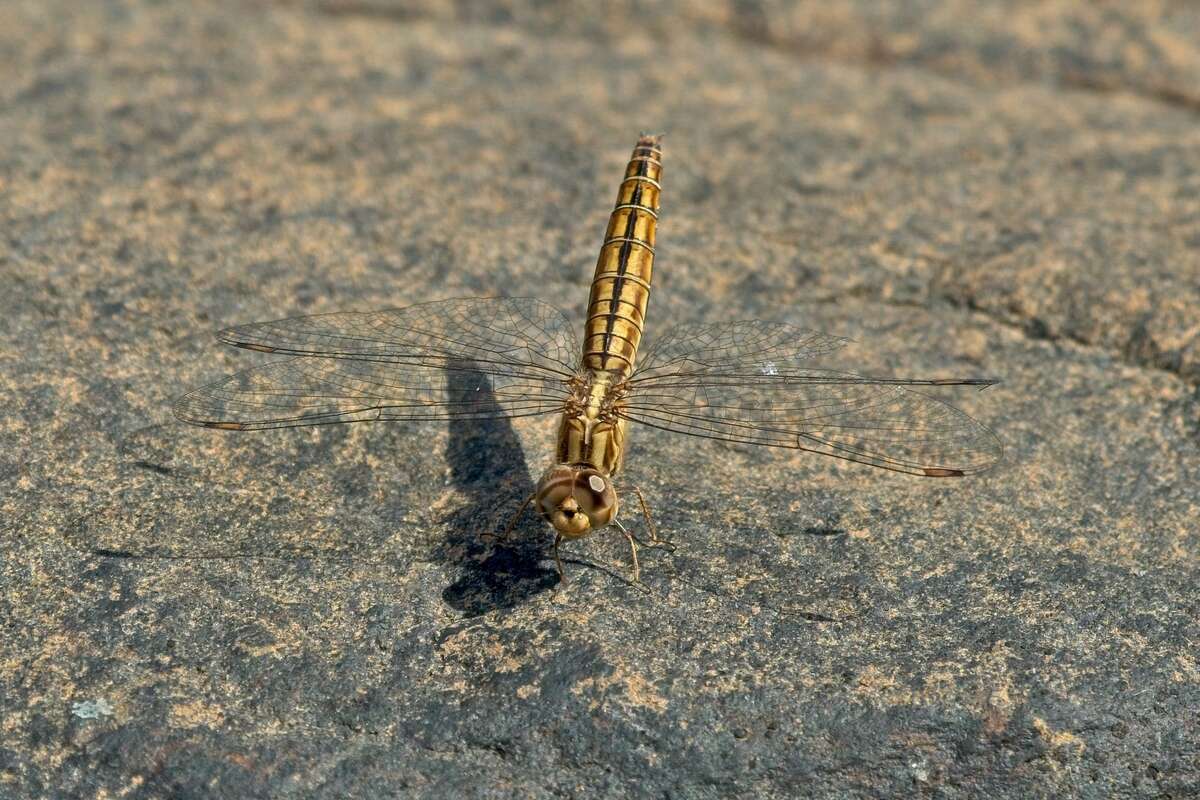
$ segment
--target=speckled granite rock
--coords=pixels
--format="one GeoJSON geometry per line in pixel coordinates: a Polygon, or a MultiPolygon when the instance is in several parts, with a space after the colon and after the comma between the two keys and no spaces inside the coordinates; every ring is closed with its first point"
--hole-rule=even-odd
{"type": "Polygon", "coordinates": [[[966,2],[785,4],[769,2],[616,4],[314,2],[256,4],[12,1],[0,26],[0,221],[0,393],[6,410],[0,424],[0,797],[1187,797],[1199,794],[1200,454],[1200,124],[1200,20],[1187,4],[992,3],[985,14],[966,2]],[[667,130],[666,188],[649,332],[678,319],[776,317],[858,339],[846,363],[891,374],[989,374],[1005,383],[955,400],[996,429],[1009,450],[1005,464],[977,480],[925,482],[816,459],[716,446],[684,447],[671,435],[636,430],[629,465],[680,550],[645,554],[646,594],[624,582],[626,551],[613,537],[572,547],[571,583],[557,586],[544,526],[527,518],[516,547],[495,549],[476,536],[499,525],[548,459],[553,425],[523,420],[468,428],[369,426],[238,435],[184,428],[169,417],[170,398],[255,356],[221,350],[208,334],[227,324],[338,309],[368,309],[461,295],[536,294],[578,315],[620,168],[639,129],[667,130]]]}

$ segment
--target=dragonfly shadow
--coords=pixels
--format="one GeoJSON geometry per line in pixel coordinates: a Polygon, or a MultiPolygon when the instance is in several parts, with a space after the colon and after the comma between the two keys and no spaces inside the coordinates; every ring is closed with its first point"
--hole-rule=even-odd
{"type": "Polygon", "coordinates": [[[471,415],[450,420],[446,456],[454,484],[468,496],[468,501],[446,520],[447,538],[435,553],[439,559],[457,565],[461,571],[457,579],[443,590],[443,599],[453,607],[474,617],[498,609],[512,608],[553,587],[559,580],[556,570],[541,566],[550,556],[550,538],[536,525],[536,515],[528,509],[505,543],[496,543],[485,536],[502,532],[486,527],[498,519],[502,526],[535,489],[526,469],[523,450],[510,420],[502,415],[487,377],[471,362],[454,362],[445,370],[451,397],[470,398],[471,415]]]}

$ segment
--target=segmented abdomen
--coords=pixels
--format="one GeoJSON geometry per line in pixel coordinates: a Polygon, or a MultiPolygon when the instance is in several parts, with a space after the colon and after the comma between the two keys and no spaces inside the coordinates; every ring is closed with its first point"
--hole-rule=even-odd
{"type": "Polygon", "coordinates": [[[660,136],[643,136],[639,138],[626,169],[615,207],[611,215],[592,283],[584,341],[583,366],[589,369],[618,371],[627,375],[632,369],[642,332],[643,322],[650,290],[662,166],[660,136]]]}

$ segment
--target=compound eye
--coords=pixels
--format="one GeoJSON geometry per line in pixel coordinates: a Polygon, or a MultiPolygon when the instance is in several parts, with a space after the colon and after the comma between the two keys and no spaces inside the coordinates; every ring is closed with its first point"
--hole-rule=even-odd
{"type": "Polygon", "coordinates": [[[552,513],[567,498],[573,495],[573,476],[550,476],[542,479],[539,484],[537,500],[541,511],[545,514],[552,513]]]}
{"type": "Polygon", "coordinates": [[[612,505],[612,490],[608,480],[602,475],[592,472],[579,477],[576,484],[576,497],[584,511],[590,514],[602,513],[612,505]]]}
{"type": "Polygon", "coordinates": [[[555,508],[569,493],[569,487],[561,486],[553,486],[543,493],[540,499],[543,506],[549,509],[555,508]]]}

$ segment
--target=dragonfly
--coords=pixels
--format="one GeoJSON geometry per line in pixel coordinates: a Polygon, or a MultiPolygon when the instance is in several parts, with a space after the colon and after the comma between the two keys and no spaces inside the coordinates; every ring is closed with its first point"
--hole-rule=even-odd
{"type": "Polygon", "coordinates": [[[995,434],[969,415],[921,391],[921,387],[990,386],[991,378],[911,379],[868,376],[816,366],[813,362],[842,348],[849,340],[782,322],[757,320],[675,324],[640,349],[650,292],[662,175],[662,136],[642,134],[632,151],[610,216],[591,285],[581,343],[571,320],[554,306],[535,298],[505,297],[452,299],[387,310],[333,313],[236,326],[217,334],[224,344],[288,357],[243,371],[180,397],[173,410],[182,421],[214,429],[242,431],[363,422],[451,420],[460,421],[558,415],[559,423],[555,457],[499,538],[506,538],[531,503],[555,531],[553,554],[560,578],[565,578],[559,545],[608,528],[622,533],[630,546],[634,582],[641,581],[637,547],[673,547],[657,535],[643,492],[632,486],[646,524],[647,538],[636,537],[617,517],[621,506],[613,479],[621,473],[629,428],[637,425],[719,441],[805,451],[899,473],[932,478],[960,477],[986,470],[998,461],[1003,450],[995,434]],[[455,380],[465,370],[475,377],[455,380]]]}

